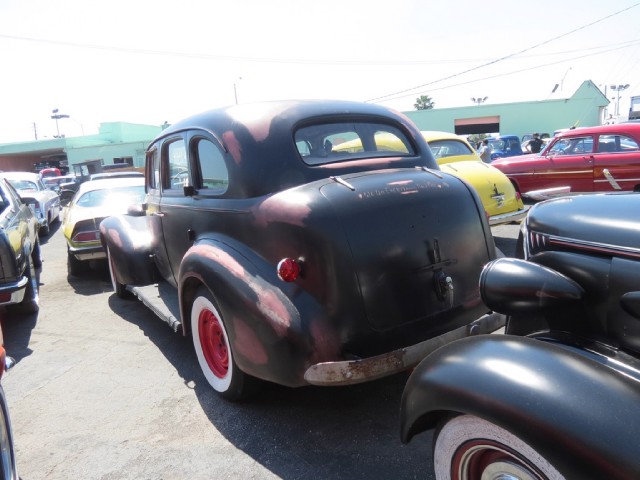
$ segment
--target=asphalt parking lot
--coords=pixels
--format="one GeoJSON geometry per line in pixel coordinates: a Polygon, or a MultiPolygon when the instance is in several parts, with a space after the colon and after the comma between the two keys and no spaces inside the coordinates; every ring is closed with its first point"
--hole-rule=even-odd
{"type": "MultiPolygon", "coordinates": [[[[235,404],[220,399],[209,387],[198,366],[190,339],[179,336],[138,301],[124,301],[113,295],[107,269],[104,265],[81,277],[67,277],[65,241],[58,224],[42,245],[44,264],[40,279],[41,311],[36,315],[13,317],[1,312],[5,346],[18,363],[3,379],[13,424],[20,477],[24,480],[69,479],[298,479],[432,478],[430,433],[419,436],[408,445],[400,444],[398,410],[407,373],[353,387],[290,389],[269,384],[253,400],[235,404]]],[[[493,227],[497,245],[506,255],[513,255],[517,225],[493,227]]]]}

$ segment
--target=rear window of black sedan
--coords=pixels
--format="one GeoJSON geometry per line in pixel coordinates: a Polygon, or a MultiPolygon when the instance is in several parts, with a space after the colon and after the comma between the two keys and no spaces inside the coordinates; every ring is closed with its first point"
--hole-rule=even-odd
{"type": "Polygon", "coordinates": [[[295,132],[295,140],[298,151],[305,163],[312,165],[318,165],[367,158],[415,156],[415,150],[410,141],[402,131],[394,126],[374,123],[342,122],[338,123],[317,124],[300,128],[295,132]]]}

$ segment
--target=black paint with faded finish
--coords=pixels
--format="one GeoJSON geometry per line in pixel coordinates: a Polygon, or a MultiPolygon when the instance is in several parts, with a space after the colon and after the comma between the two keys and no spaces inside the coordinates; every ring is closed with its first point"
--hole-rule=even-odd
{"type": "Polygon", "coordinates": [[[490,335],[461,340],[447,345],[425,359],[412,374],[404,392],[401,407],[401,437],[405,443],[418,433],[434,428],[452,415],[469,414],[482,418],[516,435],[531,446],[567,478],[640,478],[640,449],[636,434],[640,428],[640,249],[638,245],[640,194],[608,194],[575,197],[542,202],[532,208],[524,222],[521,236],[525,260],[504,258],[490,262],[480,276],[481,296],[490,309],[509,315],[505,336],[490,335]]]}
{"type": "Polygon", "coordinates": [[[116,216],[102,221],[101,232],[112,253],[119,283],[133,285],[148,283],[157,274],[176,287],[180,300],[183,329],[187,330],[193,292],[201,285],[207,286],[218,303],[239,368],[249,375],[290,386],[305,385],[304,373],[313,365],[367,358],[408,347],[466,325],[489,312],[480,299],[477,280],[483,265],[495,258],[495,248],[481,202],[471,187],[453,176],[440,172],[422,135],[405,116],[383,107],[359,103],[308,101],[241,105],[209,112],[181,121],[164,131],[148,148],[147,185],[154,184],[149,164],[155,154],[165,163],[168,143],[180,138],[189,144],[189,185],[182,191],[149,188],[145,216],[116,216]],[[331,122],[367,122],[393,126],[408,139],[413,154],[393,156],[383,153],[314,166],[304,162],[297,150],[293,135],[298,127],[331,122]],[[221,148],[229,175],[228,190],[216,196],[200,187],[194,142],[203,137],[221,148]],[[277,277],[276,266],[282,258],[295,258],[301,266],[301,277],[288,284],[277,277]],[[141,268],[148,258],[153,258],[152,270],[141,268]]]}

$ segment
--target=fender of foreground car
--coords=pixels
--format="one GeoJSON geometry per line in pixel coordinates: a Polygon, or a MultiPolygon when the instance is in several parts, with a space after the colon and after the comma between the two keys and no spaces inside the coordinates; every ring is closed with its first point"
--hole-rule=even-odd
{"type": "Polygon", "coordinates": [[[640,478],[640,469],[637,433],[640,428],[640,417],[637,412],[640,401],[640,383],[633,381],[587,357],[560,346],[528,338],[505,335],[483,335],[458,341],[441,348],[423,361],[410,377],[401,405],[401,438],[405,443],[418,433],[433,428],[449,414],[469,414],[485,419],[511,432],[530,445],[567,478],[640,478]]]}
{"type": "MultiPolygon", "coordinates": [[[[418,433],[437,427],[434,438],[436,476],[456,473],[462,478],[471,478],[494,467],[510,469],[515,464],[518,471],[544,471],[544,478],[640,478],[640,447],[636,437],[640,424],[640,365],[636,357],[610,346],[564,331],[537,332],[535,338],[512,335],[483,335],[454,342],[435,351],[414,370],[405,388],[401,405],[401,440],[407,442],[418,433]],[[454,430],[459,438],[449,440],[445,437],[454,430]],[[438,446],[449,442],[445,455],[438,446]],[[465,426],[460,419],[470,420],[465,426]]],[[[521,314],[526,311],[551,312],[564,311],[580,324],[579,306],[591,298],[575,281],[544,266],[516,259],[501,259],[490,263],[483,271],[480,281],[483,299],[489,307],[502,303],[502,313],[521,314]],[[504,295],[511,288],[512,295],[504,295]]],[[[640,317],[640,291],[623,294],[619,301],[629,314],[640,317]]]]}

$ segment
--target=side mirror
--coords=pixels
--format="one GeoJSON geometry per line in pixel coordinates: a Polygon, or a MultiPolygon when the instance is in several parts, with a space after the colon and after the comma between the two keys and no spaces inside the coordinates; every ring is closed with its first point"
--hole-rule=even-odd
{"type": "Polygon", "coordinates": [[[64,190],[64,189],[60,191],[60,201],[61,205],[65,206],[69,204],[71,201],[76,192],[72,190],[64,190]]]}
{"type": "Polygon", "coordinates": [[[584,289],[573,280],[551,269],[538,264],[518,259],[508,258],[502,258],[488,263],[480,274],[480,293],[483,301],[491,310],[508,315],[515,315],[533,313],[545,313],[556,310],[576,306],[581,303],[585,295],[584,289]]]}
{"type": "Polygon", "coordinates": [[[133,204],[128,207],[127,211],[127,215],[139,217],[140,216],[145,216],[146,214],[147,206],[146,202],[141,204],[133,204]]]}
{"type": "Polygon", "coordinates": [[[195,195],[196,194],[196,190],[194,186],[190,185],[187,185],[183,187],[183,192],[185,197],[191,197],[195,195]]]}

